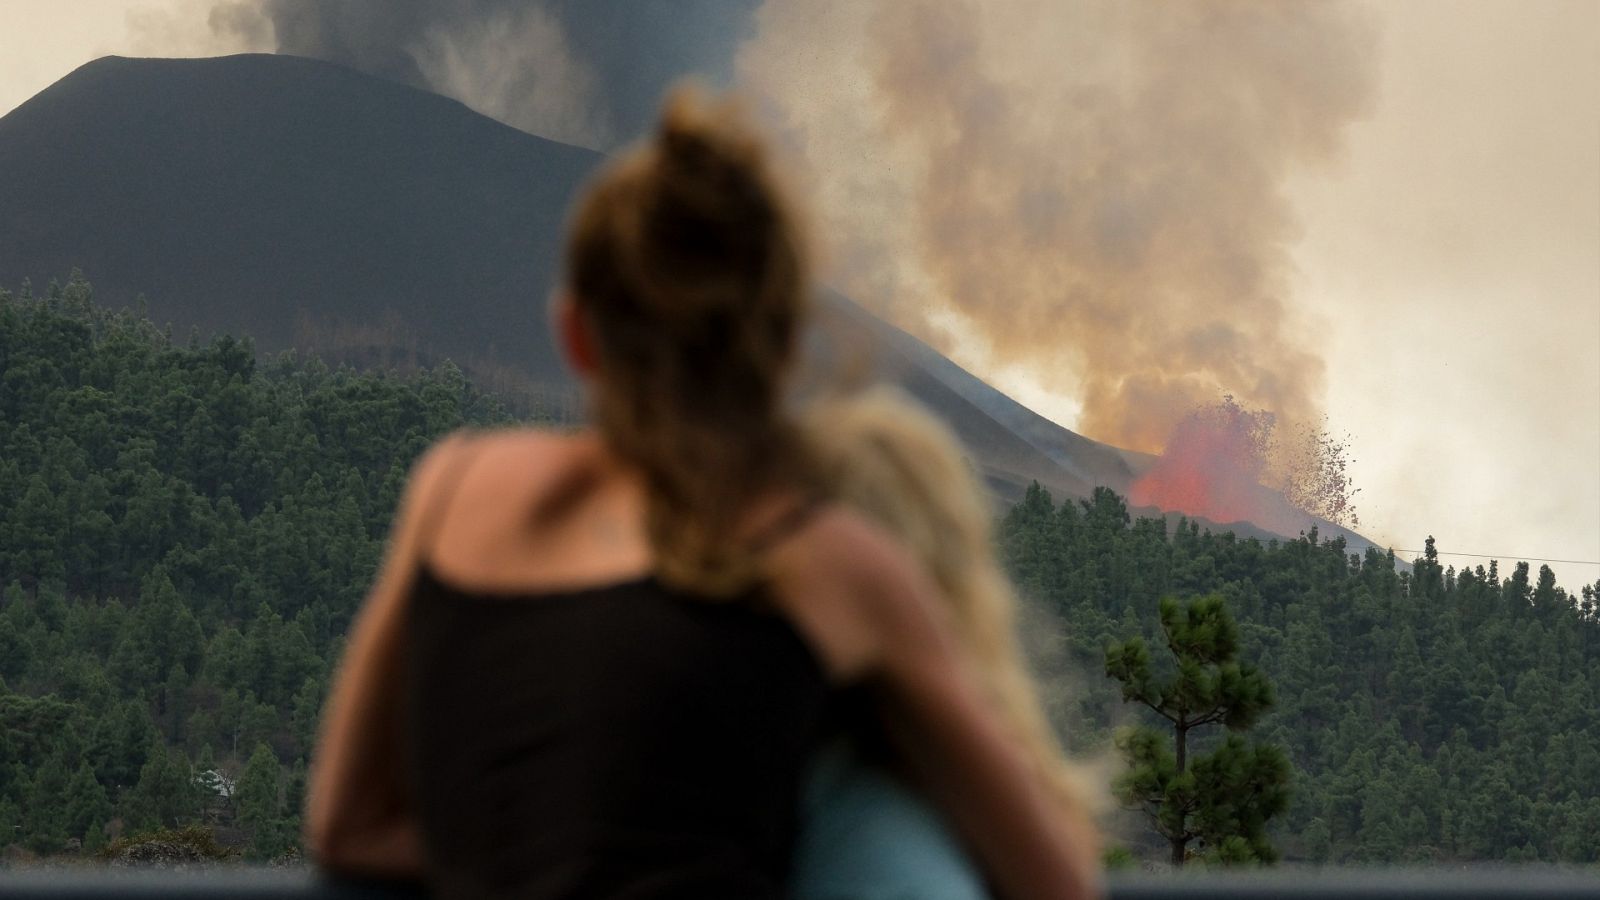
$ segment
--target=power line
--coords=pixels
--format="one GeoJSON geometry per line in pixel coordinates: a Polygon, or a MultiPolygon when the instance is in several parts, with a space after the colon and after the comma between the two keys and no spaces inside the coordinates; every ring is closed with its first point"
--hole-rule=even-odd
{"type": "MultiPolygon", "coordinates": [[[[1493,554],[1483,554],[1436,550],[1436,555],[1459,556],[1496,560],[1517,561],[1534,561],[1567,564],[1586,565],[1600,565],[1600,561],[1540,558],[1510,554],[1499,555],[1493,554]]],[[[1396,549],[1392,551],[1397,554],[1411,554],[1424,555],[1426,551],[1396,549]]]]}

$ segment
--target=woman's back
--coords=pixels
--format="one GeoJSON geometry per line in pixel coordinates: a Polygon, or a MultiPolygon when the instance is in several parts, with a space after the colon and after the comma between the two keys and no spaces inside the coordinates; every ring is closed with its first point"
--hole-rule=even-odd
{"type": "Polygon", "coordinates": [[[413,595],[411,656],[415,787],[434,884],[444,897],[755,897],[780,896],[788,866],[798,772],[811,747],[826,687],[815,660],[784,620],[733,601],[715,604],[677,594],[650,579],[584,590],[521,595],[463,592],[424,571],[413,595]]]}
{"type": "MultiPolygon", "coordinates": [[[[814,744],[828,680],[807,645],[758,588],[717,602],[669,587],[651,575],[599,579],[591,586],[506,588],[505,565],[490,552],[466,567],[474,582],[497,582],[493,590],[465,587],[423,563],[412,586],[409,638],[411,772],[434,886],[445,896],[594,897],[779,897],[787,873],[799,773],[814,744]]],[[[578,549],[568,564],[582,564],[582,545],[609,531],[604,543],[625,551],[626,485],[611,486],[595,449],[557,439],[507,436],[462,447],[456,467],[465,468],[482,452],[489,458],[462,486],[476,503],[460,505],[492,520],[514,510],[507,494],[546,512],[523,520],[541,538],[527,549],[565,543],[578,549]],[[554,482],[533,483],[508,468],[520,443],[558,459],[554,482]],[[551,492],[566,494],[553,510],[551,492]]],[[[447,495],[439,515],[448,518],[456,568],[472,556],[457,540],[462,514],[447,495]]]]}

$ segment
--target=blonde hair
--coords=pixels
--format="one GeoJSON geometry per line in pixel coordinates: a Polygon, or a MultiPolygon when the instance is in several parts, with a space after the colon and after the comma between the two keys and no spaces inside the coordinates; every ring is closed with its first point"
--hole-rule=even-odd
{"type": "Polygon", "coordinates": [[[802,442],[781,403],[808,308],[809,272],[801,225],[767,160],[764,144],[735,108],[688,85],[670,94],[654,135],[600,172],[574,210],[566,253],[566,279],[573,301],[595,334],[599,366],[592,411],[598,430],[613,450],[642,470],[647,488],[646,529],[663,578],[709,595],[728,595],[753,582],[757,574],[753,551],[736,538],[748,501],[763,491],[796,487],[808,480],[802,442]]]}
{"type": "Polygon", "coordinates": [[[1014,590],[996,558],[992,526],[994,510],[958,439],[939,420],[897,391],[878,387],[855,396],[818,402],[805,413],[802,426],[820,477],[836,499],[867,516],[900,540],[932,577],[948,610],[958,639],[978,667],[984,690],[1037,772],[1061,803],[1093,812],[1104,805],[1085,774],[1067,761],[1043,711],[1035,683],[1026,665],[1016,635],[1017,604],[1014,590]]]}

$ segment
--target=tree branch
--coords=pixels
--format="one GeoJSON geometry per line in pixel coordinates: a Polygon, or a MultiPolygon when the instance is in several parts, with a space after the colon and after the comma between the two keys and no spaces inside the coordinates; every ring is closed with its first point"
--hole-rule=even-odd
{"type": "Polygon", "coordinates": [[[1139,702],[1151,709],[1156,713],[1174,724],[1178,724],[1177,719],[1160,707],[1153,704],[1146,700],[1139,698],[1139,702]]]}

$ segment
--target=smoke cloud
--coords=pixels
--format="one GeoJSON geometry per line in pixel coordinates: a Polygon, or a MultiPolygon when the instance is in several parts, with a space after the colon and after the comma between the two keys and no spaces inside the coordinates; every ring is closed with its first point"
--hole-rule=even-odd
{"type": "Polygon", "coordinates": [[[529,132],[590,147],[609,148],[648,127],[663,88],[687,72],[737,82],[782,131],[823,220],[830,282],[957,358],[1027,370],[1048,390],[1077,400],[1079,431],[1135,450],[1158,451],[1185,416],[1227,394],[1286,423],[1319,421],[1325,370],[1299,311],[1289,304],[1290,250],[1300,231],[1283,186],[1291,174],[1338,158],[1345,126],[1372,106],[1376,77],[1374,24],[1350,1],[1290,5],[1266,0],[1130,4],[1109,0],[556,0],[554,0],[212,0],[210,29],[235,41],[332,61],[439,92],[529,132]]]}
{"type": "MultiPolygon", "coordinates": [[[[214,0],[207,22],[219,36],[334,62],[443,93],[527,132],[604,149],[649,126],[662,89],[687,72],[735,81],[778,129],[822,221],[829,281],[955,357],[1029,372],[1048,390],[1077,400],[1080,432],[1132,449],[1159,452],[1191,415],[1227,396],[1278,421],[1280,438],[1321,422],[1325,368],[1302,311],[1290,304],[1291,248],[1301,232],[1284,187],[1291,175],[1338,159],[1346,126],[1373,106],[1377,30],[1351,0],[1301,4],[1254,0],[1130,4],[1114,0],[439,0],[437,0],[214,0]]],[[[1290,493],[1304,448],[1279,439],[1264,476],[1274,488],[1290,493]]]]}
{"type": "Polygon", "coordinates": [[[256,11],[241,4],[216,5],[215,0],[173,0],[164,6],[135,7],[124,13],[127,30],[126,52],[137,56],[180,57],[271,51],[274,45],[270,23],[256,11]]]}
{"type": "Polygon", "coordinates": [[[1183,417],[1229,393],[1248,408],[1270,410],[1281,421],[1318,421],[1324,382],[1324,365],[1289,304],[1290,247],[1300,232],[1282,186],[1292,170],[1337,159],[1344,126],[1367,111],[1374,97],[1376,32],[1361,10],[1346,3],[1217,2],[1130,4],[1106,0],[888,0],[817,3],[812,0],[767,0],[757,13],[755,34],[737,57],[739,78],[794,146],[829,241],[830,273],[839,286],[949,352],[976,349],[996,363],[1025,366],[1054,390],[1080,399],[1079,431],[1132,449],[1159,451],[1183,417]]]}
{"type": "Polygon", "coordinates": [[[518,3],[483,0],[342,0],[338,4],[311,0],[228,0],[212,8],[207,21],[218,35],[260,43],[268,33],[277,52],[322,59],[453,97],[478,111],[517,127],[555,140],[591,147],[606,146],[614,136],[595,70],[573,49],[559,12],[551,2],[518,3]]]}
{"type": "Polygon", "coordinates": [[[665,86],[684,73],[699,72],[714,80],[725,80],[732,52],[757,0],[324,0],[224,0],[214,3],[208,22],[220,36],[258,41],[265,31],[277,52],[323,59],[452,97],[485,114],[537,135],[596,149],[609,148],[648,127],[665,86]]]}
{"type": "Polygon", "coordinates": [[[560,141],[588,146],[603,146],[611,140],[612,128],[600,103],[596,74],[573,54],[561,22],[545,6],[534,5],[518,11],[501,9],[454,26],[436,25],[427,28],[412,54],[423,80],[436,91],[459,98],[478,111],[516,126],[560,141]]]}

